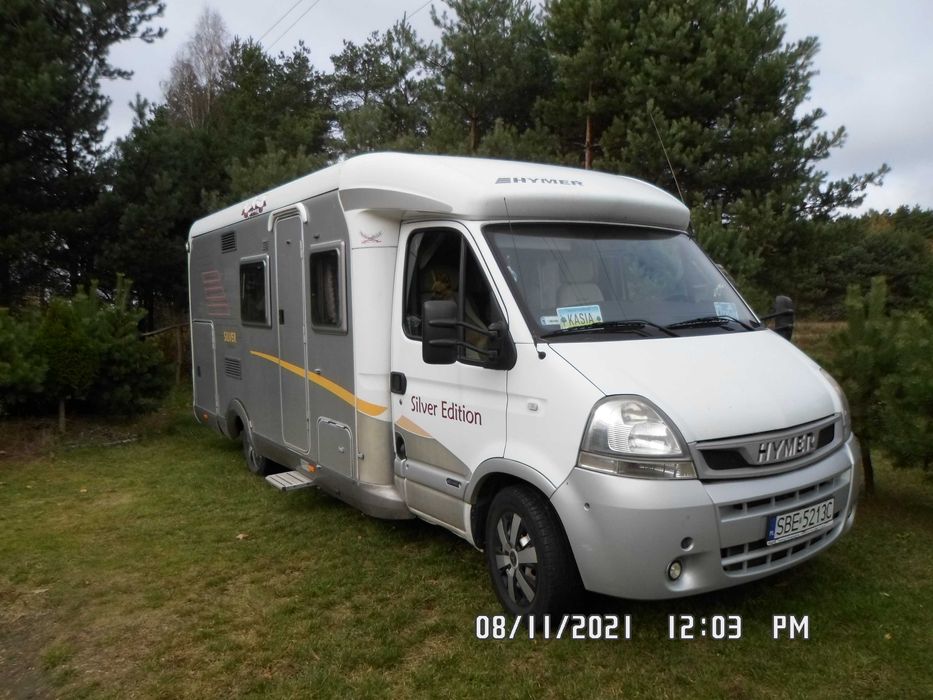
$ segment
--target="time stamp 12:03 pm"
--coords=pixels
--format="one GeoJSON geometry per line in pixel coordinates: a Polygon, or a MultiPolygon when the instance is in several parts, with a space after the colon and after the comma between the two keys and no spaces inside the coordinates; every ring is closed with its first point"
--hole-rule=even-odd
{"type": "MultiPolygon", "coordinates": [[[[558,616],[520,616],[510,619],[503,615],[478,615],[475,621],[475,637],[482,640],[547,639],[602,640],[632,640],[632,615],[595,614],[558,616]]],[[[699,616],[688,614],[669,614],[667,628],[668,638],[672,640],[712,639],[717,640],[737,640],[742,638],[743,630],[742,616],[736,615],[721,615],[699,616]]],[[[773,639],[799,639],[808,640],[810,636],[809,615],[799,616],[783,614],[774,614],[771,621],[771,635],[773,639]]]]}

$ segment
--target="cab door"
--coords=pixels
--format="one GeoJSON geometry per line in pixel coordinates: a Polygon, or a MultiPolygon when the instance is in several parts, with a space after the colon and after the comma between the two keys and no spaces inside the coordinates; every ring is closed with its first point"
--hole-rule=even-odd
{"type": "Polygon", "coordinates": [[[400,240],[391,338],[392,406],[396,453],[396,472],[403,480],[408,507],[419,514],[461,532],[465,531],[463,496],[475,468],[485,460],[504,455],[506,439],[507,371],[491,368],[483,349],[490,339],[467,329],[460,329],[460,339],[474,348],[459,347],[457,361],[448,365],[429,365],[422,360],[422,322],[424,301],[442,299],[457,301],[459,319],[477,327],[488,327],[498,321],[504,321],[503,305],[489,279],[488,271],[469,232],[459,224],[445,223],[434,225],[419,224],[403,228],[400,240]]]}

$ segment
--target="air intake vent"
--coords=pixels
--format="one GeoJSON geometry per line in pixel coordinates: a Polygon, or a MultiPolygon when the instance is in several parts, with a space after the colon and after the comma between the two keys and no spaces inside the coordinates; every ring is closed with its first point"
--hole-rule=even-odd
{"type": "Polygon", "coordinates": [[[261,249],[264,253],[269,251],[269,242],[268,240],[264,240],[262,242],[261,249]]]}
{"type": "Polygon", "coordinates": [[[232,252],[237,250],[236,231],[230,231],[222,234],[221,239],[221,249],[222,253],[232,252]]]}
{"type": "Polygon", "coordinates": [[[224,359],[225,371],[226,376],[238,380],[242,380],[242,372],[241,361],[238,359],[228,357],[224,359]]]}

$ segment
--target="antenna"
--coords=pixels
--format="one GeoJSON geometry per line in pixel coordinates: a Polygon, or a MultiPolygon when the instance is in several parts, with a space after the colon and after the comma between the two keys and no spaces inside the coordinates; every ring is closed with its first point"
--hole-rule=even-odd
{"type": "Polygon", "coordinates": [[[686,205],[683,194],[678,182],[667,151],[660,133],[652,113],[651,106],[647,105],[647,111],[655,130],[658,139],[667,162],[670,171],[682,203],[686,205]]]}

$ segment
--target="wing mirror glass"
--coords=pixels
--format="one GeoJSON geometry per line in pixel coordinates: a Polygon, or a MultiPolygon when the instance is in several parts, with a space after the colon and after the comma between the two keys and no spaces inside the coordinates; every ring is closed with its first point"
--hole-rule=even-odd
{"type": "Polygon", "coordinates": [[[457,307],[456,302],[449,300],[433,300],[424,302],[423,306],[422,357],[425,364],[453,364],[457,358],[458,335],[457,324],[457,307]]]}

